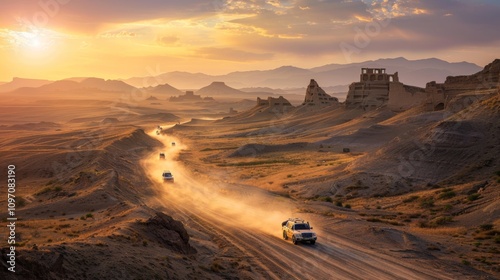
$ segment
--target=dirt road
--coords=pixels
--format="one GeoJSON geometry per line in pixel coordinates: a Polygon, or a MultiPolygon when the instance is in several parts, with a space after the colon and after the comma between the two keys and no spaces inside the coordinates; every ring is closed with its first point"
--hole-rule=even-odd
{"type": "Polygon", "coordinates": [[[157,138],[165,144],[166,160],[159,160],[157,151],[144,162],[148,174],[165,195],[159,200],[165,207],[172,210],[175,218],[183,221],[186,225],[216,237],[238,252],[240,258],[245,258],[251,264],[253,277],[263,279],[456,279],[462,275],[447,270],[436,265],[432,266],[425,262],[417,260],[399,259],[359,245],[349,240],[337,236],[331,224],[320,224],[312,215],[308,217],[319,237],[316,245],[304,244],[294,245],[289,241],[282,240],[281,223],[289,217],[299,216],[294,211],[297,206],[292,200],[276,196],[254,187],[224,183],[224,172],[213,170],[192,170],[176,160],[180,151],[189,149],[178,139],[162,135],[158,136],[152,131],[150,135],[157,138]],[[161,176],[162,171],[167,169],[173,172],[175,183],[163,183],[161,176]]]}

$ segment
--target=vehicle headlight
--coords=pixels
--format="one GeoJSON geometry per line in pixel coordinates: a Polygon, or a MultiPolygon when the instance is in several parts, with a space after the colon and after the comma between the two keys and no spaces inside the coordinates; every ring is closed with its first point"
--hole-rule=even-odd
{"type": "Polygon", "coordinates": [[[316,237],[316,233],[312,233],[312,236],[315,237],[316,237]]]}
{"type": "Polygon", "coordinates": [[[298,233],[294,234],[296,238],[302,238],[302,234],[301,233],[298,233]]]}

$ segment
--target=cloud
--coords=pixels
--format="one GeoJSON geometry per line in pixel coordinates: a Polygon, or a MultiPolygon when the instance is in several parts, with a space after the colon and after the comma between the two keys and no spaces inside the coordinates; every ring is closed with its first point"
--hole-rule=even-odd
{"type": "Polygon", "coordinates": [[[269,53],[256,53],[242,50],[227,48],[203,47],[205,48],[200,48],[196,50],[196,55],[203,58],[216,60],[237,61],[235,62],[244,61],[256,61],[269,60],[273,58],[273,54],[269,53]]]}
{"type": "Polygon", "coordinates": [[[157,43],[161,45],[171,45],[179,41],[180,39],[179,37],[175,36],[162,36],[157,38],[157,43]]]}
{"type": "Polygon", "coordinates": [[[121,31],[117,32],[107,32],[100,35],[100,37],[105,38],[132,38],[137,36],[138,35],[134,32],[126,31],[121,31]]]}
{"type": "Polygon", "coordinates": [[[107,24],[111,24],[131,22],[161,18],[172,19],[178,19],[196,17],[216,13],[216,8],[212,5],[212,1],[191,0],[177,1],[149,0],[140,1],[130,0],[87,0],[83,1],[69,0],[42,0],[38,1],[24,0],[19,0],[15,1],[2,1],[0,12],[0,25],[4,26],[13,27],[21,25],[33,25],[42,28],[61,29],[65,29],[69,28],[74,31],[86,33],[95,33],[103,26],[107,24]]]}

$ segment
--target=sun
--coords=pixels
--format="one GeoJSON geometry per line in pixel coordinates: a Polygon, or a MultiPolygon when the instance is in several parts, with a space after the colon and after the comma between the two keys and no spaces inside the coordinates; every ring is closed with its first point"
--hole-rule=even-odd
{"type": "Polygon", "coordinates": [[[47,47],[48,46],[48,42],[46,36],[43,34],[39,32],[26,32],[23,37],[23,42],[20,43],[26,48],[33,50],[41,50],[47,47]]]}
{"type": "Polygon", "coordinates": [[[43,47],[43,40],[42,42],[41,38],[35,37],[36,38],[32,38],[28,43],[29,46],[33,48],[38,49],[43,47]]]}
{"type": "Polygon", "coordinates": [[[10,31],[10,41],[13,47],[20,51],[35,52],[42,52],[50,48],[52,44],[53,37],[49,31],[43,30],[30,30],[26,31],[10,31]]]}

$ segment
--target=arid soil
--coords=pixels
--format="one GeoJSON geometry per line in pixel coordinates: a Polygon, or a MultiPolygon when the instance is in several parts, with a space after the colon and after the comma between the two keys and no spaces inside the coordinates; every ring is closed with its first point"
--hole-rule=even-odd
{"type": "MultiPolygon", "coordinates": [[[[369,111],[326,108],[315,112],[298,110],[287,114],[251,111],[252,103],[231,101],[212,104],[172,104],[164,100],[152,102],[145,99],[116,101],[112,96],[89,95],[84,99],[63,100],[28,96],[25,100],[6,100],[0,113],[0,154],[3,179],[7,172],[7,165],[16,165],[16,198],[16,273],[0,270],[1,279],[494,279],[499,277],[499,166],[498,161],[500,100],[497,92],[461,111],[426,112],[420,108],[398,113],[384,109],[369,111]],[[281,222],[290,217],[301,217],[310,221],[318,235],[318,243],[295,245],[281,238],[281,222]],[[162,170],[170,170],[176,180],[165,184],[161,177],[162,170]],[[230,106],[243,113],[229,115],[230,106]],[[166,152],[166,160],[158,159],[159,152],[166,152]],[[158,124],[163,128],[156,134],[158,124]]],[[[0,207],[5,224],[7,214],[6,191],[3,187],[0,191],[0,207]]],[[[2,241],[2,267],[6,266],[7,243],[2,241]]],[[[7,240],[8,230],[0,230],[0,240],[7,240]]]]}

